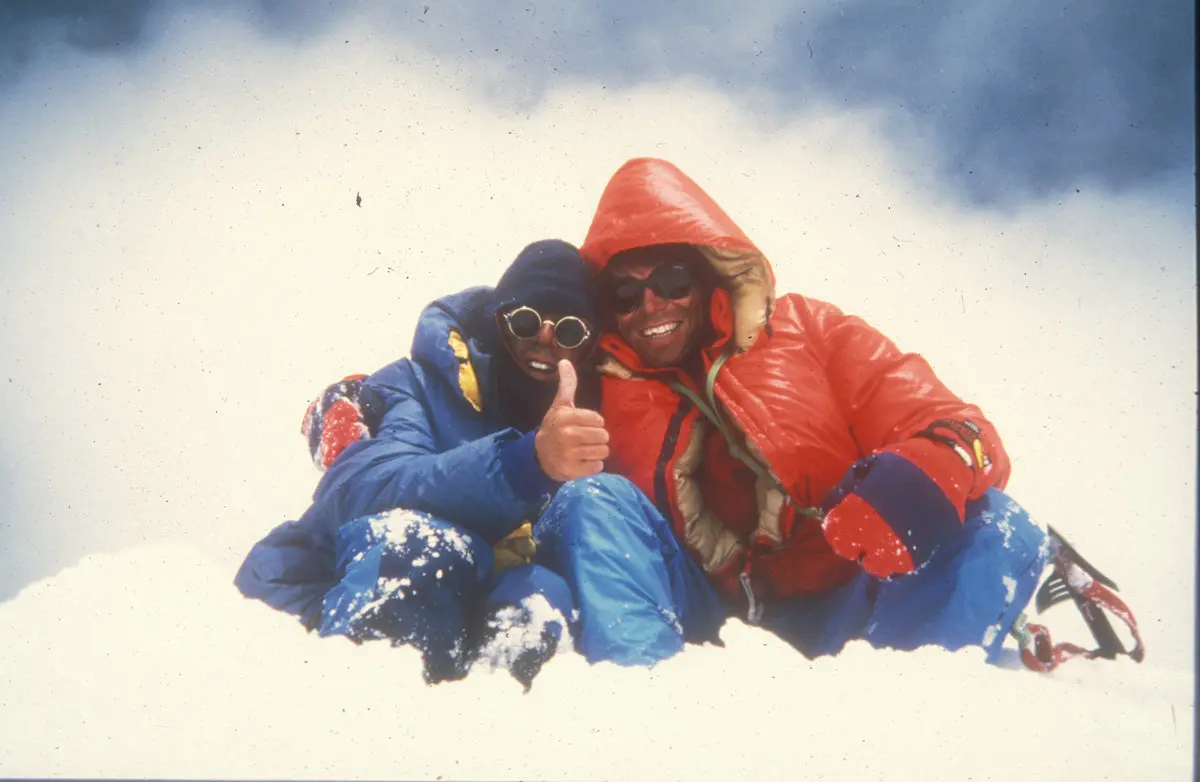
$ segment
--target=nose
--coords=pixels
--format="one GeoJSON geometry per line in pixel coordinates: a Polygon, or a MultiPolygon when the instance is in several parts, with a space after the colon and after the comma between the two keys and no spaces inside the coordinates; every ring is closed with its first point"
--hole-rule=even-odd
{"type": "Polygon", "coordinates": [[[668,306],[668,302],[658,296],[656,292],[648,286],[643,292],[643,299],[641,309],[648,314],[652,314],[663,309],[668,306]]]}
{"type": "Polygon", "coordinates": [[[543,345],[552,346],[554,341],[554,330],[553,326],[549,320],[543,320],[537,336],[537,342],[543,345]]]}

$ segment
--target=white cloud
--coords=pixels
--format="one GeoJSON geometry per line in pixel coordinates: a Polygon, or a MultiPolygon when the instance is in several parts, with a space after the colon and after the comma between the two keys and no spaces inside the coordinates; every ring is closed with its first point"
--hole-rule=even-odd
{"type": "MultiPolygon", "coordinates": [[[[175,565],[199,557],[190,586],[213,582],[204,604],[224,613],[233,570],[249,545],[274,524],[301,514],[316,478],[297,430],[305,405],[324,385],[351,371],[370,371],[406,352],[417,311],[433,297],[471,284],[491,283],[525,242],[554,236],[580,242],[606,178],[629,156],[670,158],[703,185],[774,260],[781,287],[827,299],[866,317],[906,348],[925,353],[952,388],[981,405],[999,426],[1017,466],[1011,489],[1038,517],[1060,528],[1120,584],[1144,624],[1151,662],[1113,675],[1149,683],[1193,661],[1195,328],[1193,227],[1150,194],[1115,197],[1096,191],[1003,214],[968,211],[938,198],[922,165],[885,145],[873,114],[830,109],[777,130],[755,111],[764,95],[723,95],[685,80],[621,91],[584,83],[552,93],[533,110],[506,111],[479,100],[469,70],[348,23],[311,46],[265,40],[213,16],[181,17],[162,41],[129,60],[62,58],[36,65],[0,106],[0,263],[1,405],[8,417],[0,444],[3,562],[23,583],[74,563],[81,555],[167,540],[198,553],[162,555],[175,565]]],[[[251,638],[222,636],[223,613],[204,614],[216,655],[284,656],[296,663],[265,688],[276,701],[211,733],[197,732],[224,704],[202,698],[198,717],[169,675],[45,653],[76,641],[65,628],[81,617],[72,607],[60,624],[42,616],[4,673],[51,687],[51,703],[66,707],[77,685],[97,703],[95,723],[50,722],[83,764],[116,717],[136,713],[100,703],[113,692],[83,675],[144,682],[188,734],[137,722],[162,754],[138,755],[112,773],[150,773],[199,735],[192,768],[249,775],[257,730],[298,704],[310,713],[337,700],[332,683],[306,696],[305,663],[367,670],[398,686],[416,673],[305,640],[287,617],[262,655],[251,638]],[[229,739],[247,754],[222,766],[218,750],[229,739]]],[[[763,733],[794,747],[792,724],[851,692],[863,654],[822,668],[842,690],[792,716],[786,699],[768,700],[768,719],[751,718],[763,733]]],[[[40,595],[80,601],[115,571],[91,568],[37,586],[5,607],[7,627],[48,606],[40,595]]],[[[517,708],[539,722],[552,758],[585,751],[578,734],[557,727],[554,674],[517,708]]],[[[594,769],[653,732],[625,709],[623,723],[599,717],[594,769]]],[[[755,666],[756,640],[733,663],[715,651],[687,655],[660,675],[692,666],[755,666]]],[[[680,749],[692,739],[670,726],[669,701],[695,688],[664,683],[655,718],[680,749]]],[[[888,655],[877,670],[914,682],[942,660],[919,655],[913,667],[888,655]]],[[[976,682],[981,698],[1002,696],[1010,684],[971,663],[957,682],[976,682]]],[[[592,705],[609,702],[608,670],[570,679],[592,705]]],[[[697,702],[726,732],[740,688],[697,702]]],[[[264,735],[298,749],[324,734],[272,723],[264,735]]],[[[130,589],[175,588],[128,557],[130,589]]],[[[377,739],[396,739],[398,728],[363,712],[352,723],[377,739]]],[[[1114,737],[1095,694],[1084,697],[1096,736],[1114,737]]],[[[2,735],[12,736],[32,691],[5,706],[2,735]]],[[[454,720],[472,712],[475,685],[466,685],[446,708],[454,720]]],[[[1073,719],[1076,691],[1048,684],[1043,692],[1073,719]]],[[[103,624],[90,626],[100,648],[125,642],[103,624]]],[[[247,608],[238,629],[269,624],[271,613],[247,608]]],[[[22,755],[8,755],[16,773],[49,773],[22,755]]],[[[199,634],[152,635],[148,643],[193,643],[199,634]]],[[[220,670],[200,669],[205,693],[221,686],[220,670]]],[[[190,598],[156,591],[155,612],[190,598]]],[[[621,674],[641,688],[660,674],[621,674]]],[[[482,747],[503,757],[506,744],[484,737],[482,747]]],[[[723,754],[698,757],[740,773],[723,754]]],[[[811,699],[808,679],[797,679],[796,699],[811,699]]],[[[101,593],[95,603],[110,609],[120,598],[101,593]]],[[[465,762],[460,776],[491,775],[465,762]]],[[[435,699],[416,687],[399,698],[435,699]]],[[[247,661],[243,677],[263,674],[247,661]]]]}

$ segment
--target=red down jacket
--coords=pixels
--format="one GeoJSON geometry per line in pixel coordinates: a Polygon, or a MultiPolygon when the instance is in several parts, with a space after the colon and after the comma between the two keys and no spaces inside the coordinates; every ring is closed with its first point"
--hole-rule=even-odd
{"type": "Polygon", "coordinates": [[[581,252],[599,271],[620,251],[653,244],[686,243],[698,246],[723,283],[712,296],[709,314],[716,338],[702,349],[705,373],[718,366],[710,398],[701,379],[688,377],[678,369],[648,370],[617,333],[605,333],[601,343],[606,353],[602,411],[611,435],[608,470],[631,478],[672,520],[677,532],[721,589],[732,597],[741,592],[738,579],[749,556],[755,594],[765,598],[811,594],[842,585],[858,572],[858,564],[837,555],[825,540],[820,520],[802,510],[819,505],[857,459],[906,440],[938,419],[968,419],[983,429],[979,439],[990,463],[968,491],[974,499],[992,487],[1004,488],[1010,465],[997,433],[978,408],[963,402],[941,383],[922,356],[903,352],[860,318],[847,315],[831,304],[790,293],[775,300],[773,271],[768,260],[715,202],[673,164],[652,158],[627,161],[606,186],[581,252]],[[737,444],[751,459],[735,459],[727,440],[706,415],[668,383],[684,384],[702,401],[711,402],[737,444]]]}

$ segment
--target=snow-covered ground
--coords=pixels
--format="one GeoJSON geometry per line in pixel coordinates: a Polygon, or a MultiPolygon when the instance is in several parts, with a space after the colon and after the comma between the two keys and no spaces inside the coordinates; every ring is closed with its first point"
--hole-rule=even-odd
{"type": "Polygon", "coordinates": [[[304,635],[291,620],[240,599],[228,586],[228,571],[183,546],[162,543],[92,557],[0,606],[6,641],[0,660],[3,699],[0,773],[39,776],[529,779],[1070,779],[1187,779],[1192,735],[1191,672],[1154,665],[1076,663],[1049,677],[985,666],[980,651],[892,653],[854,644],[836,658],[810,663],[768,633],[735,622],[725,630],[727,648],[695,647],[652,670],[587,665],[577,654],[555,657],[526,694],[507,674],[477,673],[462,682],[425,687],[415,652],[376,642],[361,646],[304,635]]]}
{"type": "MultiPolygon", "coordinates": [[[[746,110],[759,96],[728,96],[684,80],[616,90],[581,82],[517,113],[496,106],[494,82],[351,22],[308,44],[264,39],[229,19],[184,17],[156,44],[126,61],[58,52],[0,101],[1,380],[0,535],[0,635],[0,776],[55,776],[655,779],[1190,779],[1195,718],[1195,263],[1192,211],[1152,190],[1114,194],[1096,188],[999,211],[958,206],[881,135],[871,114],[816,106],[807,119],[779,123],[746,110]],[[494,279],[526,241],[553,236],[580,241],[605,180],[626,158],[643,153],[671,158],[705,186],[774,260],[781,290],[799,290],[865,316],[903,346],[924,353],[951,387],[982,406],[999,428],[1015,463],[1011,493],[1115,579],[1140,620],[1148,650],[1146,663],[1074,661],[1052,675],[984,666],[981,651],[893,653],[853,645],[836,658],[810,662],[768,634],[734,621],[725,629],[726,648],[696,647],[652,670],[589,666],[572,653],[552,659],[527,695],[509,676],[477,673],[462,682],[424,687],[413,651],[308,637],[293,619],[241,598],[230,582],[244,551],[270,527],[302,512],[317,477],[297,429],[306,404],[325,384],[404,354],[418,308],[438,294],[494,279]]],[[[1064,639],[1090,640],[1065,605],[1045,618],[1064,639]]]]}

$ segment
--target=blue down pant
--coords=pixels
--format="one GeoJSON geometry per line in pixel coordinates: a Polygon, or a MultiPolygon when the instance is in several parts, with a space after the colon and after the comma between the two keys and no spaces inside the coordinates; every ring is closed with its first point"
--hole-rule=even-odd
{"type": "Polygon", "coordinates": [[[937,645],[953,651],[972,644],[986,648],[989,662],[998,662],[1007,632],[1031,599],[1048,559],[1047,533],[1014,500],[996,489],[967,505],[964,528],[914,573],[883,580],[862,573],[849,583],[825,593],[767,604],[761,624],[810,657],[837,653],[851,640],[864,639],[876,647],[911,650],[924,645],[937,645]]]}
{"type": "Polygon", "coordinates": [[[464,675],[471,662],[474,641],[488,612],[502,605],[520,605],[539,594],[545,601],[541,618],[556,637],[561,637],[574,610],[569,590],[564,579],[540,566],[524,565],[494,573],[492,549],[479,536],[422,512],[398,510],[353,520],[339,528],[335,543],[338,570],[342,578],[324,597],[319,631],[322,636],[345,635],[356,641],[384,639],[412,645],[423,653],[428,678],[439,680],[464,675]]]}
{"type": "Polygon", "coordinates": [[[419,648],[437,679],[462,673],[470,663],[473,638],[486,614],[499,606],[528,604],[535,595],[541,595],[555,620],[549,624],[560,635],[569,628],[578,650],[591,662],[610,660],[623,665],[653,664],[680,651],[685,642],[717,641],[725,610],[699,567],[675,539],[669,524],[635,485],[616,476],[604,474],[563,484],[533,526],[537,551],[533,563],[494,573],[492,549],[478,535],[425,513],[399,510],[358,519],[341,526],[336,537],[336,558],[340,581],[325,595],[319,627],[321,635],[345,635],[358,641],[387,638],[419,648]]]}
{"type": "Polygon", "coordinates": [[[625,478],[605,473],[564,484],[532,528],[537,546],[535,561],[566,579],[580,612],[575,646],[591,663],[608,660],[623,665],[651,665],[678,653],[686,642],[718,642],[726,610],[701,568],[677,540],[671,526],[639,488],[625,478]]]}

